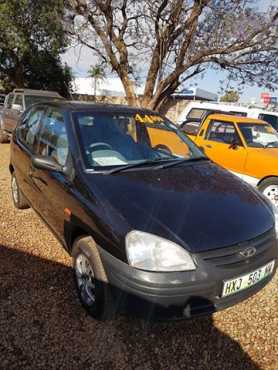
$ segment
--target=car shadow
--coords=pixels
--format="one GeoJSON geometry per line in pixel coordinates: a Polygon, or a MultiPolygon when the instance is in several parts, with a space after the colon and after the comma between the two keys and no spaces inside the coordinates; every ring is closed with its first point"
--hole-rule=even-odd
{"type": "Polygon", "coordinates": [[[209,369],[259,369],[258,365],[245,353],[240,344],[215,327],[212,316],[185,321],[148,323],[141,320],[122,316],[107,322],[99,322],[91,318],[80,305],[75,290],[71,267],[37,257],[6,246],[0,246],[0,369],[67,369],[91,370],[96,369],[209,369]]]}

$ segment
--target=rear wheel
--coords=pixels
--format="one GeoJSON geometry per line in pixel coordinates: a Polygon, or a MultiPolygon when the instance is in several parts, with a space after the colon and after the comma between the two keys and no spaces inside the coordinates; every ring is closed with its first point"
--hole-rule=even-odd
{"type": "Polygon", "coordinates": [[[278,178],[276,177],[270,177],[263,181],[258,187],[258,189],[275,205],[278,209],[278,178]]]}
{"type": "Polygon", "coordinates": [[[99,320],[107,320],[113,318],[114,314],[114,307],[109,285],[108,279],[106,274],[96,245],[91,237],[81,237],[74,244],[72,252],[74,270],[75,272],[75,280],[80,300],[84,307],[91,316],[99,320]]]}
{"type": "Polygon", "coordinates": [[[14,205],[17,209],[25,209],[30,208],[26,199],[19,188],[15,174],[13,173],[11,177],[11,189],[12,197],[14,205]]]}

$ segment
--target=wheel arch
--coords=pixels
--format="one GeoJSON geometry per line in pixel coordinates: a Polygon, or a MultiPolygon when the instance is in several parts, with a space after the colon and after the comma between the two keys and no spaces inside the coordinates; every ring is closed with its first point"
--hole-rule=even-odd
{"type": "Polygon", "coordinates": [[[262,183],[270,178],[276,178],[278,181],[278,175],[269,175],[267,176],[263,177],[265,178],[259,179],[261,180],[257,183],[257,187],[261,185],[262,183]]]}

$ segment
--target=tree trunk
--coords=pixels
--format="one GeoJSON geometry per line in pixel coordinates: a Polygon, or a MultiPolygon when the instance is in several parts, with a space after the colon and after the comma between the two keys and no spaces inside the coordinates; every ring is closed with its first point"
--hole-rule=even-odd
{"type": "Polygon", "coordinates": [[[126,95],[126,97],[128,105],[138,107],[140,106],[140,102],[137,95],[136,95],[133,81],[132,81],[126,76],[120,76],[126,95]]]}
{"type": "Polygon", "coordinates": [[[12,76],[10,76],[11,80],[17,88],[23,88],[24,86],[24,72],[23,67],[21,63],[20,63],[15,66],[14,72],[12,76]]]}

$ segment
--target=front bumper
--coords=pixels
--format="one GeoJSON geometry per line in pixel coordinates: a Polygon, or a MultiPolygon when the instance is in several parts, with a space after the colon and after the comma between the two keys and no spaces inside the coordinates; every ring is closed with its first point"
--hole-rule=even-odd
{"type": "Polygon", "coordinates": [[[196,271],[184,272],[149,272],[132,268],[100,248],[101,256],[112,291],[116,307],[119,312],[132,313],[150,319],[157,319],[161,320],[189,318],[214,312],[229,307],[246,299],[262,289],[273,277],[277,267],[278,245],[277,241],[272,238],[268,242],[267,248],[254,257],[239,263],[232,265],[217,266],[209,261],[205,254],[193,255],[197,266],[196,271]],[[236,278],[253,271],[273,260],[276,261],[273,274],[251,287],[227,297],[221,297],[224,281],[236,278]]]}

